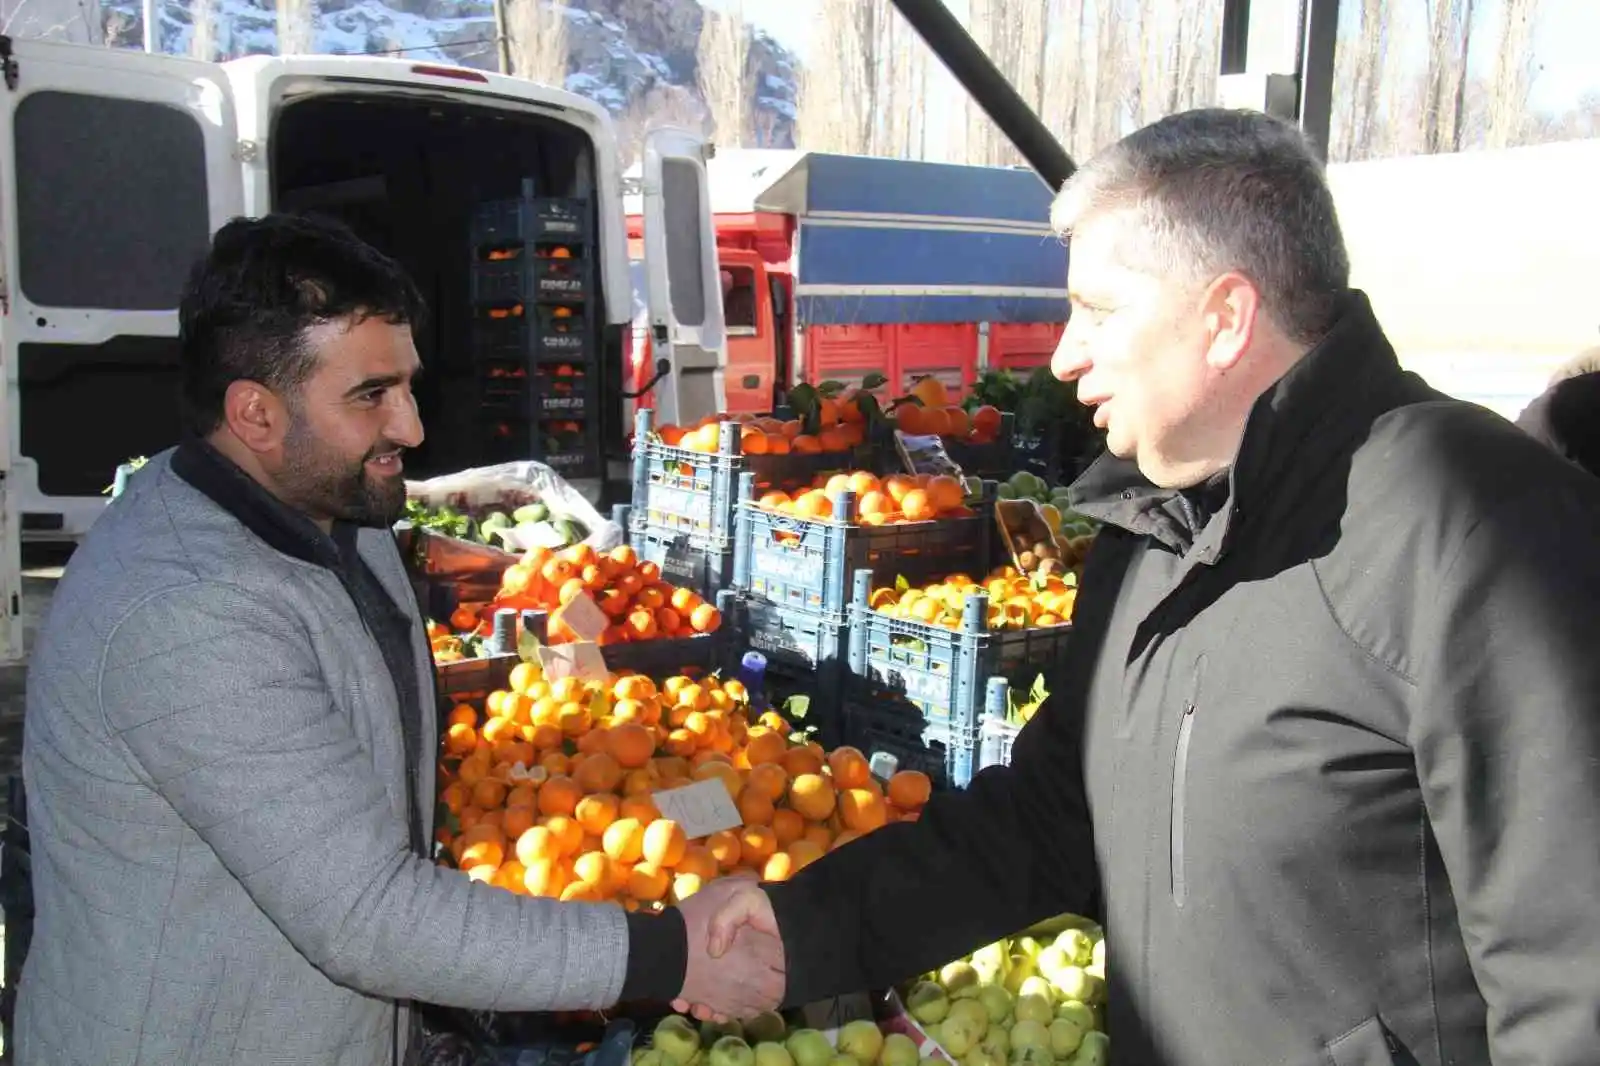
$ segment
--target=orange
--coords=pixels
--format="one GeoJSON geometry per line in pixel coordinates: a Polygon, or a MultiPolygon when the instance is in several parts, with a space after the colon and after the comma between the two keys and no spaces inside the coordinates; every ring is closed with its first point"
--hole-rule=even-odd
{"type": "Polygon", "coordinates": [[[748,455],[757,455],[766,454],[768,450],[767,444],[768,438],[766,434],[757,429],[747,427],[740,432],[740,448],[742,453],[748,455]]]}
{"type": "Polygon", "coordinates": [[[671,897],[676,902],[681,902],[693,895],[701,889],[703,882],[697,875],[686,873],[681,873],[674,876],[671,897]]]}
{"type": "Polygon", "coordinates": [[[819,859],[826,853],[827,847],[821,844],[807,839],[801,839],[790,844],[786,849],[793,863],[793,871],[797,872],[819,859]]]}
{"type": "Polygon", "coordinates": [[[614,792],[623,779],[624,771],[615,758],[601,750],[587,756],[581,765],[574,770],[574,779],[585,794],[614,792]]]}
{"type": "Polygon", "coordinates": [[[937,517],[938,510],[931,501],[926,491],[921,489],[914,489],[906,493],[900,503],[901,513],[908,522],[928,521],[937,517]]]}
{"type": "Polygon", "coordinates": [[[567,884],[560,893],[559,899],[564,902],[580,901],[585,902],[602,902],[607,895],[595,886],[583,881],[579,880],[567,884]]]}
{"type": "Polygon", "coordinates": [[[522,834],[534,827],[536,816],[534,808],[526,806],[507,808],[502,819],[502,825],[508,840],[518,840],[522,834]]]}
{"type": "Polygon", "coordinates": [[[690,618],[690,622],[695,631],[701,633],[715,633],[721,625],[721,613],[716,607],[706,603],[702,603],[693,610],[690,618]]]}
{"type": "Polygon", "coordinates": [[[508,859],[499,868],[492,879],[492,883],[497,887],[519,894],[527,894],[525,883],[526,870],[518,860],[508,859]]]}
{"type": "Polygon", "coordinates": [[[746,789],[738,799],[737,804],[744,826],[768,825],[772,822],[775,812],[773,800],[769,797],[752,789],[746,789]]]}
{"type": "Polygon", "coordinates": [[[752,767],[770,763],[774,764],[781,763],[785,753],[789,746],[784,736],[778,732],[761,726],[759,733],[755,727],[749,731],[747,743],[747,758],[752,767]]]}
{"type": "Polygon", "coordinates": [[[486,810],[500,807],[504,801],[506,793],[506,786],[498,781],[485,779],[478,782],[472,789],[472,800],[474,805],[486,810]]]}
{"type": "MultiPolygon", "coordinates": [[[[630,722],[620,725],[614,725],[605,732],[606,748],[619,767],[627,769],[635,769],[646,766],[653,754],[655,745],[653,734],[645,726],[630,722]]],[[[638,705],[642,713],[642,705],[638,705]]]]}
{"type": "Polygon", "coordinates": [[[581,827],[573,818],[563,815],[549,817],[544,826],[552,832],[563,856],[569,857],[579,852],[584,835],[581,827]]]}
{"type": "Polygon", "coordinates": [[[894,416],[896,427],[904,434],[915,436],[925,435],[930,433],[927,409],[909,401],[894,408],[894,416]]]}
{"type": "Polygon", "coordinates": [[[837,799],[841,820],[846,828],[862,833],[870,832],[886,824],[888,812],[883,798],[873,790],[865,788],[850,788],[843,791],[837,799]]]}
{"type": "Polygon", "coordinates": [[[469,805],[471,790],[465,785],[456,781],[440,792],[439,799],[451,813],[459,815],[463,809],[469,805]]]}
{"type": "Polygon", "coordinates": [[[619,812],[620,817],[634,820],[643,825],[648,825],[660,818],[660,813],[648,792],[626,796],[622,801],[619,812]]]}
{"type": "Polygon", "coordinates": [[[926,408],[942,408],[951,404],[946,388],[942,382],[931,376],[926,376],[918,379],[909,391],[909,395],[916,397],[926,408]]]}
{"type": "Polygon", "coordinates": [[[570,778],[563,776],[553,776],[542,785],[538,794],[540,813],[547,815],[573,815],[577,805],[584,795],[584,789],[570,778]]]}
{"type": "Polygon", "coordinates": [[[825,764],[821,755],[810,747],[792,745],[783,753],[782,764],[792,779],[805,774],[819,774],[825,764]]]}
{"type": "Polygon", "coordinates": [[[755,869],[761,869],[763,863],[777,851],[776,835],[770,827],[763,825],[745,826],[740,832],[741,863],[755,869]]]}
{"type": "Polygon", "coordinates": [[[916,481],[908,475],[897,474],[889,476],[883,483],[883,490],[898,507],[904,499],[907,494],[918,488],[916,481]]]}
{"type": "Polygon", "coordinates": [[[609,794],[591,794],[584,797],[577,805],[575,813],[576,820],[586,834],[601,835],[618,817],[620,802],[616,796],[609,794]]]}
{"type": "Polygon", "coordinates": [[[847,745],[837,748],[827,756],[827,762],[835,786],[842,789],[859,788],[867,787],[871,780],[870,765],[864,754],[857,748],[847,745]]]}
{"type": "Polygon", "coordinates": [[[905,810],[916,810],[925,805],[931,797],[932,786],[930,778],[923,772],[911,770],[904,770],[896,772],[888,783],[888,799],[898,807],[905,810]]]}
{"type": "Polygon", "coordinates": [[[525,862],[524,886],[530,895],[548,898],[558,898],[568,882],[567,870],[555,859],[539,859],[532,862],[525,862]]]}
{"type": "Polygon", "coordinates": [[[477,866],[488,866],[496,868],[504,861],[504,846],[500,841],[491,839],[471,844],[464,849],[459,865],[462,869],[470,869],[477,866]]]}
{"type": "Polygon", "coordinates": [[[789,779],[780,762],[772,761],[753,766],[748,774],[745,794],[753,793],[764,796],[770,801],[774,803],[782,799],[788,790],[789,779]]]}
{"type": "Polygon", "coordinates": [[[959,406],[951,405],[944,409],[946,424],[945,435],[963,438],[968,436],[970,424],[967,413],[959,406]]]}
{"type": "Polygon", "coordinates": [[[822,821],[832,814],[835,806],[836,798],[833,785],[819,774],[808,773],[795,776],[790,788],[790,806],[810,821],[822,821]]]}
{"type": "Polygon", "coordinates": [[[773,829],[779,847],[786,847],[802,838],[806,829],[805,819],[797,812],[791,809],[785,808],[775,811],[770,823],[773,829]]]}
{"type": "Polygon", "coordinates": [[[661,867],[676,867],[683,858],[687,848],[687,840],[681,827],[674,821],[667,819],[657,819],[644,828],[641,851],[643,858],[648,862],[661,867]]]}
{"type": "Polygon", "coordinates": [[[623,862],[637,862],[642,855],[644,832],[644,826],[636,818],[626,817],[619,819],[608,826],[602,838],[605,853],[613,859],[623,862]]]}
{"type": "Polygon", "coordinates": [[[946,475],[939,475],[931,478],[925,491],[928,499],[936,511],[943,511],[962,506],[964,499],[964,492],[961,484],[956,478],[946,475]]]}
{"type": "Polygon", "coordinates": [[[685,850],[683,857],[675,865],[674,869],[678,874],[689,873],[699,876],[703,880],[709,880],[718,875],[718,861],[705,845],[689,845],[685,850]]]}
{"type": "Polygon", "coordinates": [[[782,851],[777,851],[768,857],[761,866],[761,879],[765,881],[785,881],[790,877],[793,871],[793,864],[791,856],[782,851]]]}
{"type": "Polygon", "coordinates": [[[472,726],[461,722],[457,722],[449,726],[446,738],[446,751],[453,755],[470,755],[478,745],[478,736],[472,726]]]}
{"type": "Polygon", "coordinates": [[[464,724],[470,728],[477,726],[477,712],[472,706],[464,703],[454,706],[447,720],[449,726],[460,724],[464,724]]]}
{"type": "Polygon", "coordinates": [[[573,863],[573,872],[576,879],[587,883],[603,890],[607,890],[616,883],[618,872],[612,859],[602,852],[588,852],[578,856],[573,863]]]}
{"type": "Polygon", "coordinates": [[[812,490],[802,494],[794,500],[794,513],[799,517],[811,519],[825,519],[832,516],[832,502],[822,490],[812,490]]]}
{"type": "Polygon", "coordinates": [[[740,863],[742,856],[742,844],[740,836],[732,830],[724,830],[710,835],[706,840],[705,847],[723,870],[729,870],[740,863]]]}
{"type": "Polygon", "coordinates": [[[629,872],[626,885],[627,892],[634,899],[648,902],[662,899],[671,888],[671,878],[668,872],[656,864],[646,861],[638,864],[629,872]]]}
{"type": "Polygon", "coordinates": [[[833,832],[828,825],[820,823],[808,823],[802,839],[820,848],[825,852],[830,849],[834,838],[833,832]]]}

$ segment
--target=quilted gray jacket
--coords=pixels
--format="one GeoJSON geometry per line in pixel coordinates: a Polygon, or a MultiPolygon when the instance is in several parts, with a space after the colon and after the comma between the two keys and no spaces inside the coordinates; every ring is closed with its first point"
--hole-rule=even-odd
{"type": "MultiPolygon", "coordinates": [[[[620,907],[521,898],[433,866],[409,852],[404,759],[393,678],[335,574],[276,550],[171,470],[169,452],[151,461],[100,519],[69,565],[36,648],[28,679],[24,756],[36,904],[35,935],[20,984],[16,1034],[18,1066],[199,1066],[389,1066],[409,1000],[511,1010],[600,1007],[615,1001],[623,985],[629,933],[620,907]]],[[[416,610],[394,542],[384,531],[362,530],[359,551],[396,601],[416,610]]],[[[415,786],[430,824],[434,782],[430,744],[415,786]]],[[[414,632],[423,693],[434,691],[420,618],[414,632]]],[[[430,704],[421,736],[436,736],[430,704]]]]}

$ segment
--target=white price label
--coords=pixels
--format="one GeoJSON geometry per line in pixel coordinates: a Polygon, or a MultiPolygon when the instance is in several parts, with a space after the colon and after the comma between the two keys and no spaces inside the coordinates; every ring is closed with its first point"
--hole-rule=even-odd
{"type": "Polygon", "coordinates": [[[574,633],[580,641],[596,641],[608,626],[608,618],[588,594],[580,594],[570,602],[556,611],[554,615],[574,633]]]}
{"type": "Polygon", "coordinates": [[[744,820],[720,778],[713,778],[690,785],[651,793],[655,804],[663,817],[678,823],[687,838],[693,840],[724,830],[741,826],[744,820]]]}

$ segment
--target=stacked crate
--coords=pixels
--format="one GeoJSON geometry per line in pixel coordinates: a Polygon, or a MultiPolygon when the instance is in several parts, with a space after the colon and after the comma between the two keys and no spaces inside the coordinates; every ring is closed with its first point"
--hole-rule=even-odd
{"type": "Polygon", "coordinates": [[[535,197],[532,182],[525,182],[522,197],[480,203],[473,217],[471,278],[474,324],[473,341],[488,462],[538,459],[567,477],[599,477],[599,417],[596,310],[596,259],[590,203],[583,199],[535,197]]]}

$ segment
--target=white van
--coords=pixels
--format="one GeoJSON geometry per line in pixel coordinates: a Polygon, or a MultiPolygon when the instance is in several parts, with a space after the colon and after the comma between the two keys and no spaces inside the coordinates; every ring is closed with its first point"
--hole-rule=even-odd
{"type": "MultiPolygon", "coordinates": [[[[107,505],[104,491],[119,464],[173,444],[180,434],[176,302],[187,273],[216,229],[232,217],[288,210],[332,213],[409,268],[430,306],[418,343],[426,371],[417,391],[428,440],[407,463],[418,476],[473,466],[485,456],[470,325],[471,222],[476,204],[525,194],[579,201],[596,259],[587,342],[599,388],[591,477],[624,456],[622,350],[633,312],[618,156],[612,120],[599,105],[564,91],[478,70],[398,59],[336,56],[252,57],[222,64],[137,52],[0,37],[0,248],[0,325],[6,394],[0,406],[0,516],[0,615],[16,621],[18,539],[77,539],[107,505]]],[[[712,405],[723,351],[715,247],[704,168],[707,147],[694,136],[670,129],[652,134],[645,152],[654,236],[648,268],[653,324],[690,380],[705,381],[712,405]]],[[[21,638],[0,633],[0,656],[21,638]]]]}

